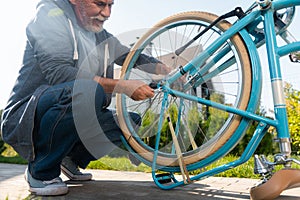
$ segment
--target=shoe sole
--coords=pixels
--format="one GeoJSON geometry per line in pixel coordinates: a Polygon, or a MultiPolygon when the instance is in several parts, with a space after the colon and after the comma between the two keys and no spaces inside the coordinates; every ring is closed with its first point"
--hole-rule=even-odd
{"type": "Polygon", "coordinates": [[[68,193],[68,187],[51,188],[33,188],[31,186],[29,190],[31,193],[32,194],[40,196],[53,196],[64,195],[68,193]]]}

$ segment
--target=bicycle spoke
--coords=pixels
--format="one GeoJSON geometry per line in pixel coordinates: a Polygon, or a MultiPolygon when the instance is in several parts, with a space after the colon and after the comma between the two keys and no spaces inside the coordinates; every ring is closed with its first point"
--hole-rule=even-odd
{"type": "Polygon", "coordinates": [[[139,114],[142,120],[140,128],[137,132],[127,120],[124,120],[126,129],[132,131],[136,139],[128,141],[135,151],[146,150],[140,155],[153,155],[157,150],[157,161],[159,165],[167,165],[178,166],[177,160],[181,155],[176,154],[175,146],[182,155],[185,163],[190,164],[210,156],[223,145],[223,141],[227,141],[238,127],[241,119],[236,119],[234,115],[212,107],[209,103],[203,105],[191,100],[200,98],[220,104],[246,109],[251,86],[246,85],[251,77],[251,72],[248,55],[244,50],[244,44],[239,37],[229,39],[213,51],[209,57],[201,66],[197,66],[197,56],[205,53],[207,48],[211,51],[212,43],[231,25],[222,21],[199,37],[178,56],[174,51],[188,43],[193,38],[201,32],[216,18],[212,14],[192,12],[174,16],[175,20],[165,21],[147,33],[135,48],[140,50],[129,55],[129,59],[136,58],[142,53],[153,56],[173,69],[172,73],[179,73],[178,68],[182,66],[189,68],[183,77],[165,75],[156,75],[145,72],[143,66],[133,67],[132,60],[127,66],[124,78],[144,81],[146,83],[158,82],[161,90],[154,98],[140,102],[135,102],[128,97],[122,96],[120,116],[130,116],[125,113],[133,111],[139,114]],[[163,94],[168,87],[172,91],[178,91],[186,95],[179,98],[171,94],[163,94]],[[188,62],[192,62],[195,66],[189,67],[188,62]],[[168,115],[169,120],[160,114],[168,115]],[[177,77],[177,81],[171,79],[177,77]],[[169,76],[172,81],[168,82],[169,76]],[[244,66],[244,62],[249,64],[244,66]],[[188,98],[193,96],[198,98],[188,98]]]}

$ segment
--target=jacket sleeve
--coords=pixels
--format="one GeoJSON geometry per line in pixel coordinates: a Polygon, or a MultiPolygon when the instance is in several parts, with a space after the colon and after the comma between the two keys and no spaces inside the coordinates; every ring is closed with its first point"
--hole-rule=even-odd
{"type": "MultiPolygon", "coordinates": [[[[52,85],[64,82],[75,80],[78,74],[79,74],[79,70],[76,66],[76,61],[73,60],[74,47],[72,35],[67,18],[62,10],[54,5],[45,4],[41,4],[38,8],[36,16],[32,21],[27,27],[26,32],[28,39],[31,45],[42,72],[45,76],[46,80],[52,85]]],[[[92,79],[94,76],[88,72],[80,72],[81,78],[92,79]]]]}

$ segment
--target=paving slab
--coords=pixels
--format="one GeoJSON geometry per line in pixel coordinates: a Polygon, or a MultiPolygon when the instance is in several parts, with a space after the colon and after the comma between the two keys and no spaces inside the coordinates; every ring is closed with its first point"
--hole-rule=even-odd
{"type": "MultiPolygon", "coordinates": [[[[24,179],[24,175],[23,175],[26,165],[4,164],[0,164],[0,200],[36,199],[41,200],[88,200],[103,199],[108,200],[112,199],[117,200],[137,199],[148,200],[161,200],[174,199],[191,200],[195,199],[220,200],[225,200],[229,199],[234,200],[241,200],[250,199],[249,189],[259,182],[259,180],[253,179],[229,178],[210,177],[192,184],[170,190],[162,190],[156,186],[152,179],[151,174],[138,172],[111,171],[99,170],[85,170],[83,171],[93,173],[93,181],[79,182],[69,181],[66,177],[62,175],[63,180],[68,184],[69,192],[67,195],[54,197],[39,197],[32,195],[28,192],[28,186],[24,179]]],[[[276,200],[300,200],[300,188],[294,188],[283,192],[276,200]]]]}

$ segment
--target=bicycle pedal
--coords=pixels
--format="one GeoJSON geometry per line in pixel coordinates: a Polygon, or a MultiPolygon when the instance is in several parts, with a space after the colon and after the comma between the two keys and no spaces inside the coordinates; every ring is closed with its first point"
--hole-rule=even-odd
{"type": "Polygon", "coordinates": [[[155,176],[156,178],[160,184],[164,184],[172,182],[173,176],[173,174],[167,173],[164,173],[160,174],[156,174],[155,176]]]}

